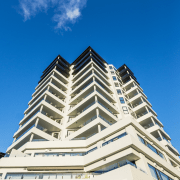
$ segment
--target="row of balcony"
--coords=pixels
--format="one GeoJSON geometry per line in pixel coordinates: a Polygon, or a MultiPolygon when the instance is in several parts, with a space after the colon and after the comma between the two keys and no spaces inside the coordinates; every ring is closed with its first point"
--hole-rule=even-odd
{"type": "Polygon", "coordinates": [[[73,78],[72,80],[74,84],[78,79],[79,81],[79,78],[83,76],[92,66],[97,70],[100,72],[101,76],[104,76],[104,78],[108,79],[108,77],[106,73],[108,72],[104,72],[99,66],[96,61],[91,60],[88,64],[83,67],[73,78]]]}
{"type": "Polygon", "coordinates": [[[72,131],[68,131],[68,139],[77,140],[77,139],[82,140],[82,139],[84,140],[89,138],[101,131],[115,123],[116,122],[109,121],[100,115],[96,115],[86,121],[81,123],[80,125],[79,123],[77,128],[72,131]]]}
{"type": "Polygon", "coordinates": [[[49,78],[52,74],[61,81],[64,85],[65,86],[67,86],[68,82],[68,79],[64,76],[60,73],[62,72],[60,72],[56,69],[53,69],[41,82],[37,85],[35,89],[37,90],[41,85],[42,87],[42,84],[46,81],[48,80],[46,79],[50,79],[49,78]]]}
{"type": "Polygon", "coordinates": [[[146,98],[147,98],[142,89],[132,78],[130,81],[123,85],[123,87],[124,93],[126,97],[127,99],[128,97],[128,102],[130,106],[134,112],[138,122],[155,137],[161,142],[166,142],[167,145],[171,146],[171,150],[176,154],[177,154],[177,150],[172,146],[169,140],[171,139],[168,134],[164,131],[163,126],[163,124],[157,119],[157,115],[155,111],[151,108],[152,106],[146,98]]]}
{"type": "Polygon", "coordinates": [[[107,86],[111,85],[105,76],[100,72],[99,73],[99,69],[98,71],[93,65],[90,69],[87,70],[89,71],[85,71],[85,73],[81,75],[81,76],[78,80],[73,83],[71,87],[72,87],[72,90],[74,90],[77,86],[81,84],[81,82],[83,82],[89,77],[93,74],[96,74],[102,81],[106,83],[106,85],[109,85],[107,86]]]}
{"type": "Polygon", "coordinates": [[[111,88],[94,73],[92,74],[84,81],[71,91],[71,94],[70,94],[72,97],[73,98],[82,91],[94,81],[95,81],[104,89],[109,93],[112,94],[113,92],[111,88]]]}

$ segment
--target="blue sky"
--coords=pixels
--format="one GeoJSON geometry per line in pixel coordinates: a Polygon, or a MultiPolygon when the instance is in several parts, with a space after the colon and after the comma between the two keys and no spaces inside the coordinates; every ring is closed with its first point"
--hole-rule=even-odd
{"type": "Polygon", "coordinates": [[[8,146],[11,145],[13,135],[18,128],[18,123],[23,117],[24,110],[28,107],[27,104],[43,71],[59,53],[64,58],[70,63],[77,58],[89,45],[108,62],[114,64],[117,68],[125,63],[134,73],[157,114],[159,119],[164,125],[165,131],[169,134],[172,139],[172,143],[180,152],[180,123],[179,119],[180,99],[180,80],[179,75],[180,59],[179,55],[180,51],[180,1],[154,0],[126,0],[128,1],[114,0],[111,1],[103,0],[26,0],[11,0],[0,2],[0,73],[1,82],[0,95],[1,102],[0,107],[0,118],[1,122],[0,131],[0,151],[5,152],[8,146]]]}

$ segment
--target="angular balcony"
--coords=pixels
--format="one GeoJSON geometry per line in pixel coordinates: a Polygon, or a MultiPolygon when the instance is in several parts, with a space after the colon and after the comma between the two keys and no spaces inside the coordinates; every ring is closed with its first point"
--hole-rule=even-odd
{"type": "Polygon", "coordinates": [[[124,91],[124,92],[128,92],[130,90],[134,87],[137,86],[143,93],[143,89],[138,85],[139,84],[135,82],[137,81],[134,81],[133,79],[129,81],[125,86],[123,85],[122,87],[124,91]]]}
{"type": "Polygon", "coordinates": [[[160,142],[164,145],[173,153],[177,156],[180,156],[180,155],[177,149],[173,146],[172,146],[171,142],[168,141],[168,140],[164,138],[163,140],[162,138],[160,142]]]}
{"type": "Polygon", "coordinates": [[[35,90],[37,90],[43,83],[44,85],[45,80],[46,82],[48,78],[49,79],[50,76],[54,74],[54,76],[60,80],[60,81],[66,85],[67,83],[68,85],[68,79],[59,72],[58,70],[54,69],[39,83],[36,87],[35,90]]]}
{"type": "Polygon", "coordinates": [[[35,100],[36,102],[36,99],[40,97],[48,88],[49,86],[49,92],[53,92],[51,93],[53,94],[59,98],[60,99],[64,101],[64,100],[66,97],[65,91],[64,93],[61,89],[60,89],[50,82],[49,81],[47,85],[46,83],[46,86],[30,100],[28,104],[31,106],[32,102],[33,104],[35,100]]]}
{"type": "Polygon", "coordinates": [[[78,79],[86,73],[92,66],[96,68],[101,74],[103,76],[107,79],[109,79],[107,75],[97,64],[97,63],[92,60],[88,63],[88,64],[83,67],[75,76],[74,74],[74,77],[72,81],[75,83],[78,79]]]}
{"type": "Polygon", "coordinates": [[[167,137],[165,138],[170,140],[171,138],[170,137],[164,130],[160,125],[156,124],[155,125],[151,123],[152,124],[149,124],[145,126],[147,130],[148,131],[152,134],[158,131],[159,130],[164,137],[167,137]]]}
{"type": "Polygon", "coordinates": [[[80,84],[74,89],[72,90],[70,95],[72,98],[76,97],[76,95],[80,93],[82,91],[94,81],[94,77],[95,79],[95,81],[104,89],[109,93],[112,94],[113,92],[110,87],[105,84],[96,74],[91,74],[87,79],[80,84]]]}
{"type": "Polygon", "coordinates": [[[94,98],[90,98],[92,99],[85,105],[84,106],[85,108],[81,109],[83,110],[76,113],[77,112],[73,111],[71,112],[75,114],[71,114],[70,113],[69,118],[66,128],[71,129],[79,127],[81,124],[87,121],[95,116],[98,116],[100,115],[105,119],[111,123],[116,123],[114,122],[118,121],[117,117],[106,107],[100,102],[95,102],[94,98]],[[99,111],[99,115],[97,113],[97,108],[99,111]]]}
{"type": "Polygon", "coordinates": [[[151,113],[155,115],[153,116],[157,116],[156,112],[145,102],[142,102],[142,100],[139,104],[135,105],[135,108],[134,106],[133,110],[136,114],[137,118],[141,118],[139,117],[143,116],[149,112],[151,112],[151,113]]]}
{"type": "Polygon", "coordinates": [[[82,91],[93,82],[93,76],[95,75],[92,74],[86,78],[83,82],[78,85],[79,86],[74,87],[74,89],[72,89],[70,96],[74,97],[82,91]]]}
{"type": "Polygon", "coordinates": [[[92,61],[91,61],[83,67],[77,74],[75,74],[72,80],[74,82],[79,78],[91,68],[92,67],[91,63],[92,65],[92,61]]]}
{"type": "Polygon", "coordinates": [[[33,101],[35,102],[30,105],[32,106],[30,106],[25,110],[24,114],[26,114],[26,115],[34,108],[43,100],[45,96],[47,96],[46,100],[47,99],[57,106],[58,107],[64,108],[65,106],[65,104],[62,99],[61,100],[59,95],[59,99],[56,94],[56,93],[51,92],[53,91],[47,90],[41,95],[40,96],[36,101],[33,101]]]}
{"type": "Polygon", "coordinates": [[[82,112],[84,108],[85,107],[89,104],[90,104],[96,99],[94,99],[96,95],[99,100],[99,103],[102,104],[103,107],[109,107],[107,108],[106,109],[113,114],[119,114],[119,112],[115,105],[112,103],[111,102],[107,97],[106,99],[106,96],[101,93],[100,93],[99,89],[97,88],[98,90],[93,90],[95,89],[91,88],[89,93],[85,96],[84,97],[82,101],[78,102],[77,106],[76,104],[71,106],[70,105],[70,109],[68,113],[68,116],[73,116],[77,114],[77,112],[82,112]]]}
{"type": "Polygon", "coordinates": [[[28,121],[20,127],[14,135],[13,138],[16,138],[20,136],[26,132],[37,120],[37,118],[39,119],[38,122],[39,125],[44,127],[45,128],[49,131],[60,131],[61,127],[61,119],[53,119],[45,115],[47,113],[43,112],[45,114],[43,114],[40,112],[39,112],[34,115],[36,116],[34,116],[28,121]]]}
{"type": "Polygon", "coordinates": [[[76,128],[74,132],[70,131],[71,132],[68,136],[67,139],[72,140],[83,139],[87,139],[93,135],[97,134],[99,131],[99,127],[98,127],[99,125],[101,130],[106,128],[110,126],[111,123],[106,120],[100,118],[96,116],[94,116],[94,117],[88,120],[80,125],[79,126],[77,130],[76,128]]]}
{"type": "Polygon", "coordinates": [[[85,81],[88,77],[92,75],[92,73],[93,67],[89,67],[91,68],[89,69],[83,74],[82,75],[82,76],[75,81],[72,85],[71,88],[73,89],[78,86],[81,82],[85,81]]]}
{"type": "Polygon", "coordinates": [[[100,73],[99,72],[95,67],[94,65],[93,67],[92,67],[86,72],[78,79],[72,84],[72,89],[73,89],[78,86],[81,82],[84,82],[87,78],[93,74],[95,74],[107,85],[110,86],[111,85],[107,79],[106,77],[105,77],[100,73]],[[94,73],[93,72],[94,70],[94,73]]]}
{"type": "Polygon", "coordinates": [[[27,130],[24,134],[21,134],[23,135],[16,140],[18,141],[13,142],[13,143],[7,150],[7,152],[11,152],[9,151],[14,148],[14,149],[18,149],[19,148],[26,143],[29,142],[31,135],[32,134],[34,134],[34,140],[35,138],[34,142],[35,141],[38,139],[40,141],[51,141],[55,140],[57,141],[58,139],[52,136],[45,132],[43,132],[43,128],[39,126],[35,127],[33,126],[27,130]]]}
{"type": "Polygon", "coordinates": [[[52,74],[38,89],[32,94],[33,98],[36,94],[40,93],[38,92],[40,91],[50,82],[56,86],[60,89],[65,92],[67,89],[67,85],[66,85],[62,82],[56,77],[54,77],[56,76],[52,74]]]}
{"type": "Polygon", "coordinates": [[[141,113],[140,113],[136,120],[138,120],[136,121],[140,123],[141,125],[143,123],[148,124],[146,122],[150,121],[152,117],[155,121],[157,121],[158,124],[161,124],[159,125],[163,127],[163,125],[157,118],[154,114],[150,112],[145,111],[141,113]]]}
{"type": "Polygon", "coordinates": [[[47,116],[49,116],[53,118],[57,118],[59,119],[63,117],[64,115],[64,113],[63,113],[61,108],[57,106],[48,100],[47,101],[43,100],[39,103],[39,104],[34,107],[36,108],[34,108],[21,120],[19,124],[22,125],[28,121],[35,115],[36,115],[36,112],[37,114],[39,110],[40,112],[41,107],[43,107],[43,111],[45,111],[47,116]]]}
{"type": "Polygon", "coordinates": [[[144,97],[145,98],[147,99],[147,97],[143,92],[138,86],[132,86],[128,91],[124,92],[125,96],[129,97],[127,98],[129,99],[133,98],[136,94],[137,96],[137,93],[141,93],[144,97]]]}
{"type": "Polygon", "coordinates": [[[147,100],[141,92],[139,93],[138,93],[130,99],[127,100],[134,106],[138,104],[140,100],[141,102],[143,98],[143,102],[144,101],[151,107],[152,107],[151,103],[147,100]]]}

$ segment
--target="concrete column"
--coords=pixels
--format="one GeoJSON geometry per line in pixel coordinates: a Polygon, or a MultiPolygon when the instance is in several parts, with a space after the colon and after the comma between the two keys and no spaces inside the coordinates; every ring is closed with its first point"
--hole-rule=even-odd
{"type": "Polygon", "coordinates": [[[61,130],[58,135],[58,139],[62,138],[61,137],[61,130]]]}
{"type": "Polygon", "coordinates": [[[35,123],[35,127],[37,127],[39,120],[39,118],[37,118],[35,123]]]}
{"type": "Polygon", "coordinates": [[[15,142],[17,138],[15,137],[13,141],[14,142],[15,142]]]}
{"type": "Polygon", "coordinates": [[[92,73],[94,73],[94,70],[92,70],[92,73]]]}
{"type": "Polygon", "coordinates": [[[98,118],[99,116],[99,109],[96,109],[96,114],[98,118]]]}
{"type": "Polygon", "coordinates": [[[101,126],[102,125],[98,124],[98,133],[101,132],[101,126]]]}
{"type": "Polygon", "coordinates": [[[138,139],[138,138],[135,128],[131,125],[130,125],[125,128],[125,129],[127,133],[128,134],[132,135],[134,138],[138,139]]]}
{"type": "Polygon", "coordinates": [[[158,133],[162,140],[163,140],[163,137],[159,130],[158,129],[158,133]]]}
{"type": "Polygon", "coordinates": [[[146,105],[145,108],[148,113],[150,112],[148,108],[147,107],[146,105]]]}
{"type": "Polygon", "coordinates": [[[136,165],[141,168],[145,171],[147,171],[145,172],[149,175],[151,175],[151,174],[147,161],[145,156],[141,153],[139,153],[140,157],[140,159],[136,161],[136,165]]]}
{"type": "Polygon", "coordinates": [[[93,77],[93,81],[95,81],[95,77],[93,77]]]}
{"type": "Polygon", "coordinates": [[[2,179],[5,179],[7,172],[3,172],[2,177],[2,179]]]}
{"type": "Polygon", "coordinates": [[[50,82],[52,82],[52,78],[51,77],[50,82]]]}
{"type": "Polygon", "coordinates": [[[40,110],[41,113],[43,109],[43,105],[41,105],[40,110]]]}
{"type": "Polygon", "coordinates": [[[140,93],[139,89],[136,89],[137,93],[140,93]]]}
{"type": "Polygon", "coordinates": [[[50,88],[50,87],[49,85],[47,88],[48,92],[50,88]]]}
{"type": "Polygon", "coordinates": [[[94,91],[96,91],[96,86],[94,86],[94,91]]]}
{"type": "Polygon", "coordinates": [[[97,95],[95,97],[95,102],[98,102],[97,95]]]}
{"type": "Polygon", "coordinates": [[[151,119],[154,125],[156,125],[156,124],[153,118],[151,116],[151,119]]]}
{"type": "Polygon", "coordinates": [[[140,98],[142,102],[145,102],[141,96],[140,98]]]}
{"type": "Polygon", "coordinates": [[[44,100],[46,100],[47,96],[46,94],[44,97],[44,100]]]}
{"type": "Polygon", "coordinates": [[[164,156],[166,160],[170,165],[171,163],[168,156],[167,155],[163,150],[162,153],[164,156]]]}
{"type": "Polygon", "coordinates": [[[32,142],[34,135],[35,134],[31,134],[30,139],[30,141],[28,142],[32,142]]]}

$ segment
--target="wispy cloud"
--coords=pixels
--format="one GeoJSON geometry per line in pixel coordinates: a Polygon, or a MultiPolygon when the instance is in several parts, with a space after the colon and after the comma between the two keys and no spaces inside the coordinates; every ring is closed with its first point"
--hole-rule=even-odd
{"type": "Polygon", "coordinates": [[[70,23],[75,23],[77,20],[81,15],[81,10],[86,6],[87,0],[19,0],[21,12],[23,16],[25,21],[26,21],[37,15],[38,13],[42,12],[46,12],[48,9],[53,8],[55,13],[54,12],[54,16],[52,18],[53,21],[57,23],[56,27],[54,28],[59,29],[63,29],[67,30],[70,29],[68,25],[70,23]]]}

